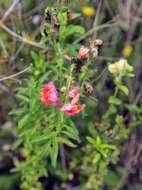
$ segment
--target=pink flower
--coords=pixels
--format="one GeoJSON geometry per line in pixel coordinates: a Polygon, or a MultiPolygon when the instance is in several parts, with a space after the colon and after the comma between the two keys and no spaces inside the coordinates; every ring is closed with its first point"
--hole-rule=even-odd
{"type": "Polygon", "coordinates": [[[99,39],[96,39],[95,42],[96,45],[101,46],[103,44],[103,40],[99,39]]]}
{"type": "Polygon", "coordinates": [[[74,98],[76,96],[80,93],[80,87],[77,86],[75,87],[71,90],[69,92],[69,96],[70,98],[74,98]]]}
{"type": "Polygon", "coordinates": [[[69,92],[69,97],[72,99],[71,102],[65,104],[61,107],[59,100],[57,91],[55,86],[53,82],[50,81],[46,86],[42,88],[40,92],[41,98],[41,102],[46,105],[50,105],[54,106],[58,108],[62,111],[67,115],[71,116],[75,115],[81,111],[85,108],[85,104],[77,105],[77,104],[79,101],[80,86],[79,88],[78,86],[74,88],[70,91],[69,92]]]}
{"type": "Polygon", "coordinates": [[[86,60],[90,57],[89,56],[90,49],[85,47],[81,47],[79,51],[78,57],[80,57],[78,58],[82,60],[86,60]]]}
{"type": "Polygon", "coordinates": [[[71,116],[75,115],[81,111],[85,108],[85,104],[79,105],[75,104],[79,102],[79,99],[80,87],[76,86],[78,87],[73,88],[70,92],[69,90],[69,97],[73,99],[72,100],[70,103],[64,104],[62,108],[61,107],[61,111],[62,111],[67,115],[71,116]]]}
{"type": "Polygon", "coordinates": [[[41,98],[41,102],[46,105],[52,105],[58,107],[59,107],[59,100],[56,88],[53,82],[50,81],[46,86],[42,88],[40,92],[41,98]]]}
{"type": "Polygon", "coordinates": [[[61,109],[61,111],[63,111],[66,115],[71,116],[76,115],[77,114],[85,108],[85,104],[79,105],[74,104],[71,102],[72,103],[68,103],[64,105],[61,109]]]}

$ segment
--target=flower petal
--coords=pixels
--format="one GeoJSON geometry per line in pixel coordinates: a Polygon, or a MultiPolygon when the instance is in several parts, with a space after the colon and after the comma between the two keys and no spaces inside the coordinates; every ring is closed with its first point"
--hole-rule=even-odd
{"type": "Polygon", "coordinates": [[[71,90],[69,92],[69,96],[70,98],[74,98],[76,96],[80,93],[80,87],[77,86],[75,87],[71,90]]]}

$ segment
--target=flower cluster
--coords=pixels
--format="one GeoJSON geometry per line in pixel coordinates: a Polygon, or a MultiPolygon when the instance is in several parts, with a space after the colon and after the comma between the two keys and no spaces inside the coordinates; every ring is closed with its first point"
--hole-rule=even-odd
{"type": "Polygon", "coordinates": [[[133,67],[130,65],[128,63],[126,59],[120,59],[120,60],[114,63],[115,64],[110,64],[108,67],[109,72],[113,74],[118,74],[122,72],[125,72],[129,74],[132,74],[133,70],[133,67]]]}
{"type": "Polygon", "coordinates": [[[84,60],[84,61],[89,59],[90,57],[90,59],[95,58],[98,56],[98,50],[99,46],[102,46],[103,44],[103,40],[99,39],[96,39],[94,42],[94,46],[96,47],[90,48],[82,46],[79,50],[78,57],[80,60],[84,60]]]}
{"type": "Polygon", "coordinates": [[[55,86],[53,82],[49,81],[47,85],[42,88],[40,92],[41,98],[41,102],[45,105],[50,105],[54,106],[58,108],[62,111],[67,115],[71,116],[75,115],[81,111],[85,108],[85,104],[78,105],[79,100],[80,88],[78,86],[74,88],[70,91],[69,92],[68,96],[71,98],[71,102],[67,103],[66,103],[62,106],[60,103],[57,91],[55,86]]]}

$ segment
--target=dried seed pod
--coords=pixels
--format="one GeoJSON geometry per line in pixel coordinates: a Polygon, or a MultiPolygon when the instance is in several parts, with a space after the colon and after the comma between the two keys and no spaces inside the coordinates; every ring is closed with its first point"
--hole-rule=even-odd
{"type": "Polygon", "coordinates": [[[101,124],[97,122],[95,122],[93,126],[96,130],[99,130],[101,128],[101,124]]]}
{"type": "Polygon", "coordinates": [[[58,40],[59,36],[60,23],[54,23],[53,30],[53,36],[55,40],[58,40]]]}
{"type": "Polygon", "coordinates": [[[80,71],[82,67],[85,63],[84,60],[82,60],[76,57],[72,57],[71,60],[71,64],[75,64],[76,66],[76,72],[80,72],[80,71]]]}
{"type": "Polygon", "coordinates": [[[114,130],[110,129],[108,131],[108,137],[112,137],[114,134],[113,135],[113,131],[114,130]]]}
{"type": "Polygon", "coordinates": [[[60,92],[64,93],[65,91],[66,93],[67,89],[65,86],[62,86],[60,90],[60,92]]]}
{"type": "Polygon", "coordinates": [[[51,17],[51,20],[52,24],[57,23],[59,23],[57,16],[56,10],[53,10],[51,17]]]}
{"type": "Polygon", "coordinates": [[[56,22],[58,23],[54,23],[54,28],[55,32],[59,32],[60,27],[60,23],[56,22]]]}
{"type": "Polygon", "coordinates": [[[45,20],[50,23],[51,23],[51,14],[50,14],[48,9],[45,9],[44,16],[45,20]]]}
{"type": "Polygon", "coordinates": [[[93,92],[93,86],[89,83],[86,82],[84,85],[84,91],[86,96],[91,96],[93,92]]]}
{"type": "Polygon", "coordinates": [[[48,60],[51,60],[53,57],[53,52],[50,48],[49,50],[48,48],[47,55],[48,60]]]}
{"type": "Polygon", "coordinates": [[[66,15],[67,13],[66,17],[67,15],[67,21],[70,21],[72,18],[72,11],[69,9],[68,8],[66,15]]]}
{"type": "Polygon", "coordinates": [[[97,48],[92,48],[90,51],[90,58],[96,58],[98,55],[98,48],[96,47],[97,48]]]}
{"type": "Polygon", "coordinates": [[[47,37],[48,35],[48,34],[45,27],[42,27],[41,29],[41,33],[42,35],[47,37]]]}

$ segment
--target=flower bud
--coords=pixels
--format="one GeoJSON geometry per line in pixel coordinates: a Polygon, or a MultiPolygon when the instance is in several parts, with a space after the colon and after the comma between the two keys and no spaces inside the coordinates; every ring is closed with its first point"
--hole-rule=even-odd
{"type": "Polygon", "coordinates": [[[68,8],[66,15],[67,13],[66,17],[67,15],[67,21],[70,21],[72,18],[72,11],[69,9],[68,8]]]}
{"type": "Polygon", "coordinates": [[[78,56],[80,60],[86,60],[90,57],[89,56],[90,49],[85,47],[81,47],[79,51],[79,55],[78,56]]]}
{"type": "Polygon", "coordinates": [[[97,48],[92,48],[90,52],[90,57],[92,58],[96,58],[98,55],[98,48],[96,47],[97,48]]]}
{"type": "Polygon", "coordinates": [[[63,93],[67,91],[67,88],[64,86],[62,86],[60,90],[62,93],[63,91],[63,93]]]}
{"type": "Polygon", "coordinates": [[[108,67],[109,72],[113,74],[119,73],[119,71],[118,67],[114,64],[110,64],[108,67]]]}
{"type": "Polygon", "coordinates": [[[104,43],[103,42],[101,39],[96,39],[95,41],[95,45],[100,46],[104,43]]]}

